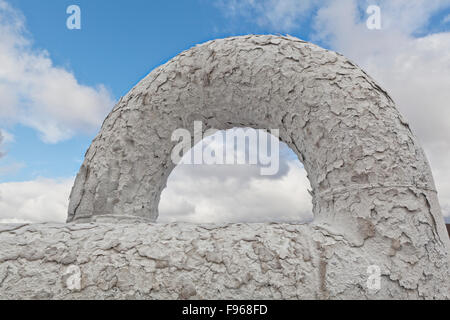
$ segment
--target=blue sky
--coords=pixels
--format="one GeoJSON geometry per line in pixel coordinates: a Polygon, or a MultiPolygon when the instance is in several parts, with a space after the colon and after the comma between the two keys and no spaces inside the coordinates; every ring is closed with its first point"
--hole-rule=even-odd
{"type": "MultiPolygon", "coordinates": [[[[17,38],[33,41],[22,51],[38,56],[44,49],[53,65],[45,70],[65,70],[64,76],[73,75],[75,82],[68,81],[68,87],[72,86],[96,108],[100,101],[117,101],[153,69],[190,47],[212,39],[244,34],[287,33],[345,54],[365,69],[393,95],[400,109],[411,122],[430,159],[438,187],[442,194],[441,203],[450,217],[450,168],[450,143],[446,140],[450,133],[448,97],[444,91],[450,86],[449,40],[450,20],[450,0],[353,1],[267,0],[256,1],[216,0],[169,1],[127,0],[0,0],[11,5],[15,12],[24,16],[13,21],[25,21],[25,29],[11,31],[17,38]],[[371,3],[381,6],[383,29],[371,32],[365,28],[366,9],[371,3]],[[66,7],[75,4],[81,7],[82,30],[67,30],[66,25],[66,7]],[[424,79],[425,85],[423,92],[429,95],[428,101],[418,94],[423,85],[413,79],[424,79]],[[407,67],[398,63],[406,58],[415,57],[407,67]],[[418,103],[427,103],[427,111],[418,103]],[[106,92],[99,88],[104,85],[106,92]]],[[[78,102],[57,103],[48,107],[42,104],[48,96],[23,107],[16,103],[5,117],[1,110],[12,106],[2,101],[1,90],[2,79],[0,73],[0,128],[6,141],[0,147],[6,154],[0,161],[0,184],[33,181],[40,178],[50,179],[73,178],[81,165],[85,152],[96,134],[104,116],[112,106],[107,103],[94,112],[91,119],[75,109],[78,102]]],[[[284,150],[283,157],[288,161],[294,161],[297,156],[284,150]]],[[[26,96],[26,87],[16,95],[21,99],[35,99],[26,96]]],[[[0,19],[8,19],[9,10],[0,19]]],[[[2,26],[7,31],[8,22],[2,26]]]]}
{"type": "Polygon", "coordinates": [[[116,98],[124,94],[135,84],[153,69],[189,47],[214,37],[213,27],[224,20],[219,11],[205,1],[149,1],[145,0],[129,1],[90,0],[84,1],[42,0],[44,1],[13,0],[9,2],[21,10],[27,18],[28,29],[32,33],[36,47],[42,47],[49,51],[55,64],[65,66],[75,71],[79,81],[88,85],[104,83],[112,90],[116,98]],[[66,8],[73,3],[79,5],[82,11],[82,30],[67,30],[66,25],[66,8]]]}

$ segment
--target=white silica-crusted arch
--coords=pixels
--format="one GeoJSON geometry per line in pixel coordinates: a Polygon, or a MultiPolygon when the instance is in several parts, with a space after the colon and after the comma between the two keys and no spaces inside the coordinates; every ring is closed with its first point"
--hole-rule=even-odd
{"type": "MultiPolygon", "coordinates": [[[[193,122],[197,120],[204,123],[203,129],[215,128],[221,130],[237,127],[250,127],[262,129],[280,129],[280,139],[289,145],[303,163],[312,186],[315,222],[335,234],[344,234],[353,241],[359,243],[376,231],[376,226],[382,223],[389,229],[400,221],[405,224],[422,220],[435,226],[429,235],[438,240],[446,237],[431,171],[424,155],[408,125],[397,110],[393,101],[369,76],[343,56],[295,38],[269,36],[245,36],[211,41],[184,52],[152,72],[124,97],[119,102],[104,122],[102,129],[90,147],[72,190],[68,222],[99,221],[103,219],[140,219],[152,222],[157,220],[160,195],[174,166],[170,156],[175,143],[170,140],[173,131],[179,128],[194,129],[193,122]]],[[[412,227],[408,232],[423,232],[412,227]]]]}
{"type": "Polygon", "coordinates": [[[90,147],[72,190],[68,220],[69,224],[19,225],[0,225],[0,299],[193,299],[450,299],[449,242],[429,165],[407,123],[398,112],[393,101],[367,74],[342,56],[292,37],[266,36],[244,36],[208,42],[187,51],[155,70],[120,101],[105,121],[101,131],[90,147]],[[313,190],[314,220],[310,225],[279,224],[229,224],[223,225],[155,224],[160,194],[173,167],[170,156],[173,145],[170,138],[173,130],[180,128],[192,129],[195,119],[204,122],[203,128],[227,129],[237,127],[280,129],[280,139],[289,145],[306,167],[313,190]]]}

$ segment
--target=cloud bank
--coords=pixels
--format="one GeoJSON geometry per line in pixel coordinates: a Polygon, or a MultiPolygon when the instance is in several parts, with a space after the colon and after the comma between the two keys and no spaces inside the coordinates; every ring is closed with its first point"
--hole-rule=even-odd
{"type": "MultiPolygon", "coordinates": [[[[286,161],[287,169],[286,174],[276,180],[259,176],[259,169],[251,166],[225,166],[203,165],[199,166],[181,165],[177,166],[169,179],[167,188],[163,191],[159,207],[159,223],[183,222],[200,223],[276,222],[309,222],[312,218],[312,209],[311,198],[307,191],[310,186],[305,172],[297,161],[286,161]]],[[[0,223],[40,223],[49,222],[64,223],[67,218],[68,201],[74,179],[41,179],[32,181],[8,183],[0,183],[0,223]]]]}
{"type": "Polygon", "coordinates": [[[0,183],[0,223],[8,223],[31,222],[35,223],[46,222],[65,222],[67,215],[68,200],[71,188],[73,184],[73,179],[60,179],[58,180],[41,178],[34,181],[22,182],[0,183]]]}

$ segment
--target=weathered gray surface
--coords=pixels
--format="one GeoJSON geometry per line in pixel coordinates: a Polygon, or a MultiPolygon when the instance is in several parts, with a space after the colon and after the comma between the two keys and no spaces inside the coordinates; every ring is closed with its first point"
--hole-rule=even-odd
{"type": "Polygon", "coordinates": [[[72,191],[68,221],[90,222],[104,215],[121,219],[133,217],[156,221],[160,194],[174,165],[170,157],[175,142],[170,141],[172,132],[179,128],[193,129],[193,120],[203,121],[205,131],[211,127],[222,130],[234,127],[249,127],[267,129],[280,129],[280,139],[288,144],[305,165],[313,191],[314,212],[316,221],[328,226],[336,233],[346,233],[353,242],[361,243],[363,236],[359,234],[359,223],[376,225],[383,216],[405,222],[406,217],[420,218],[431,225],[436,222],[438,229],[433,231],[438,239],[442,235],[444,226],[437,201],[433,179],[427,160],[406,123],[387,94],[381,89],[359,68],[342,56],[297,39],[273,36],[246,36],[213,41],[188,50],[152,72],[124,97],[120,101],[105,121],[101,131],[89,149],[72,191]],[[413,216],[408,213],[421,211],[413,216]]]}
{"type": "Polygon", "coordinates": [[[432,241],[416,247],[404,236],[385,240],[375,237],[367,239],[363,247],[350,246],[343,238],[330,236],[316,228],[283,224],[238,224],[217,226],[181,224],[165,225],[131,224],[75,225],[61,225],[0,226],[0,298],[35,299],[188,299],[334,299],[349,298],[364,299],[449,298],[449,276],[445,253],[432,241]],[[378,264],[382,271],[381,290],[377,292],[367,289],[367,267],[378,264]],[[78,266],[81,272],[81,286],[79,290],[70,290],[66,282],[74,276],[70,266],[78,266]]]}
{"type": "Polygon", "coordinates": [[[199,298],[449,298],[449,244],[431,172],[424,154],[407,124],[387,94],[359,68],[340,55],[294,38],[271,36],[247,36],[209,42],[185,52],[154,71],[120,101],[105,121],[101,131],[89,149],[71,194],[68,222],[155,221],[161,192],[173,167],[170,156],[174,144],[169,137],[176,128],[193,129],[193,120],[203,121],[205,128],[227,129],[237,127],[280,129],[280,139],[289,145],[306,167],[313,190],[314,222],[307,226],[267,225],[235,225],[207,230],[199,226],[183,225],[156,226],[145,224],[128,225],[114,224],[25,227],[0,233],[0,293],[2,297],[35,297],[40,291],[54,298],[119,298],[130,297],[173,298],[188,296],[195,291],[199,298]],[[67,264],[80,264],[84,275],[84,289],[79,293],[69,293],[62,288],[60,276],[67,264]],[[376,294],[367,290],[367,268],[371,265],[379,265],[384,275],[381,290],[376,294]]]}

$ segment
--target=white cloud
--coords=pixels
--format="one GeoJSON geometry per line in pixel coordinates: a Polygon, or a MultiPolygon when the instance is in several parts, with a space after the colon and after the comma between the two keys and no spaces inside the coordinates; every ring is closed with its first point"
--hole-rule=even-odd
{"type": "MultiPolygon", "coordinates": [[[[306,173],[300,162],[294,159],[292,152],[288,158],[289,148],[284,144],[280,144],[279,170],[275,176],[261,176],[260,165],[191,165],[181,164],[176,167],[169,177],[167,188],[163,191],[159,206],[160,216],[157,222],[169,222],[182,221],[194,223],[269,222],[306,222],[312,220],[312,206],[311,197],[307,190],[311,188],[306,173]]],[[[212,136],[208,137],[203,140],[205,150],[213,143],[219,146],[219,151],[224,144],[216,137],[222,137],[223,130],[212,136]]],[[[256,145],[252,145],[244,150],[235,150],[229,147],[227,152],[232,152],[236,155],[243,152],[248,160],[253,151],[257,156],[261,150],[255,147],[259,144],[255,141],[256,145]]],[[[261,130],[257,132],[260,137],[268,134],[261,130]]],[[[192,150],[201,150],[201,145],[197,144],[192,150]]],[[[188,153],[183,159],[189,158],[192,154],[188,153]]]]}
{"type": "Polygon", "coordinates": [[[32,42],[27,34],[24,17],[4,0],[0,0],[0,121],[10,124],[19,123],[33,128],[39,131],[43,140],[50,143],[54,143],[67,139],[80,132],[94,132],[100,125],[102,121],[114,103],[112,96],[103,85],[94,88],[80,84],[72,73],[60,67],[54,66],[48,52],[41,50],[33,49],[32,42]]]}
{"type": "MultiPolygon", "coordinates": [[[[253,166],[199,165],[192,166],[186,165],[178,165],[169,178],[168,186],[163,192],[159,206],[160,216],[157,222],[164,223],[179,221],[195,223],[269,222],[309,222],[312,218],[312,209],[311,198],[307,192],[310,187],[306,174],[299,161],[285,161],[288,168],[285,174],[276,179],[260,176],[258,168],[253,166]]],[[[68,200],[73,183],[73,179],[41,179],[23,182],[0,183],[0,223],[20,223],[24,222],[35,223],[51,222],[64,223],[67,217],[68,200]]]]}
{"type": "Polygon", "coordinates": [[[38,179],[33,181],[21,182],[0,183],[0,223],[15,222],[31,222],[35,223],[46,222],[55,222],[64,223],[67,217],[67,210],[70,191],[73,184],[73,179],[62,179],[58,180],[50,179],[38,179]]]}
{"type": "Polygon", "coordinates": [[[194,223],[269,222],[306,222],[312,220],[312,209],[311,198],[306,190],[311,187],[304,171],[299,162],[289,161],[287,173],[276,179],[259,176],[259,170],[246,166],[195,165],[197,166],[181,165],[177,166],[170,176],[167,188],[163,191],[159,207],[160,215],[158,222],[168,222],[181,221],[194,223]]]}

